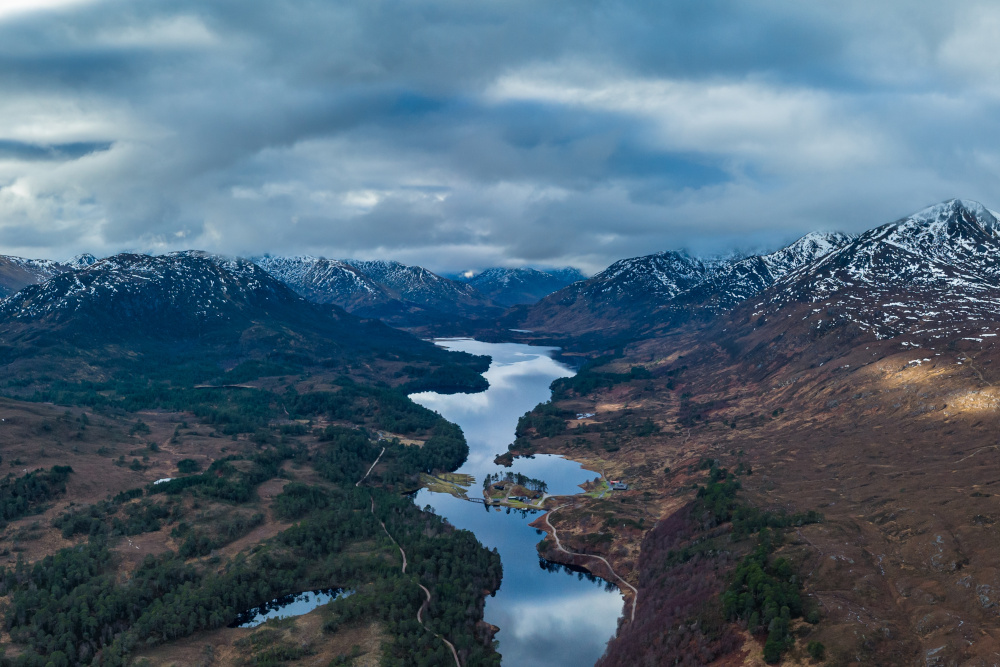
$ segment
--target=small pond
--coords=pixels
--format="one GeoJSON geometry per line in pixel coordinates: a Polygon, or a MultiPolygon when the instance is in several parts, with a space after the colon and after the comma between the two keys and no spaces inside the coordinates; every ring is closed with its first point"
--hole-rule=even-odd
{"type": "Polygon", "coordinates": [[[237,618],[229,627],[249,628],[258,626],[268,620],[299,616],[307,613],[334,600],[351,595],[353,591],[341,589],[321,589],[282,596],[258,606],[240,613],[237,618]]]}

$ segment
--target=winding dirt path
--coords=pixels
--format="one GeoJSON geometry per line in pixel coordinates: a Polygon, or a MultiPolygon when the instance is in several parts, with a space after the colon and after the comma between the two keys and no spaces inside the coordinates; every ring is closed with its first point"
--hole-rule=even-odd
{"type": "Polygon", "coordinates": [[[633,595],[632,606],[630,620],[634,622],[638,595],[637,589],[617,574],[609,562],[604,558],[598,555],[578,553],[570,551],[562,546],[555,528],[548,518],[565,505],[559,505],[547,513],[542,517],[549,529],[555,541],[557,549],[572,556],[577,556],[596,559],[602,561],[619,582],[632,591],[633,595]]]}
{"type": "MultiPolygon", "coordinates": [[[[454,645],[442,635],[435,633],[424,625],[422,618],[424,610],[428,608],[431,601],[431,594],[430,590],[418,582],[419,586],[425,594],[426,599],[418,610],[416,617],[418,622],[426,630],[434,635],[447,645],[453,656],[456,667],[462,667],[462,665],[454,645]]],[[[407,567],[407,558],[404,550],[392,536],[387,529],[383,521],[379,520],[380,525],[387,536],[400,551],[402,558],[402,573],[405,574],[407,567]]],[[[371,511],[374,516],[374,498],[371,496],[371,511]]]]}

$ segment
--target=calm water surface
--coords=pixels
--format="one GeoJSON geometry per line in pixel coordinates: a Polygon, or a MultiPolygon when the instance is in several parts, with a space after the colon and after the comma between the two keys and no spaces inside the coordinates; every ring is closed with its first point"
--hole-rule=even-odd
{"type": "Polygon", "coordinates": [[[280,597],[241,613],[230,627],[250,628],[262,624],[268,620],[292,617],[305,614],[318,607],[337,599],[351,595],[353,591],[338,589],[320,589],[280,597]]]}
{"type": "MultiPolygon", "coordinates": [[[[535,546],[542,536],[528,525],[541,514],[488,507],[423,489],[414,500],[420,506],[431,505],[435,512],[457,527],[471,530],[485,546],[498,549],[504,568],[502,586],[495,596],[486,599],[485,620],[501,628],[496,637],[505,667],[576,667],[593,664],[603,653],[607,642],[614,634],[624,601],[618,590],[607,583],[565,570],[541,567],[535,546]]],[[[487,473],[514,471],[547,481],[550,494],[568,495],[582,492],[578,485],[598,475],[558,456],[540,455],[532,459],[517,459],[512,469],[494,465],[493,459],[513,441],[517,419],[540,402],[550,399],[549,385],[555,378],[572,376],[574,371],[550,358],[555,349],[517,344],[492,344],[466,339],[448,339],[435,341],[444,348],[492,356],[493,362],[485,375],[491,387],[483,393],[444,395],[428,392],[410,395],[414,401],[436,411],[462,427],[471,449],[468,461],[458,472],[476,477],[468,497],[481,497],[482,481],[487,473]]]]}

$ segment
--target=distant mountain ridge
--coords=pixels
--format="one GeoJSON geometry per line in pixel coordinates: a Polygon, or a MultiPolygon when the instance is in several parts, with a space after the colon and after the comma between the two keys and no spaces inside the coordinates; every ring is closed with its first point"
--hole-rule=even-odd
{"type": "Polygon", "coordinates": [[[456,325],[456,319],[474,321],[499,316],[505,307],[517,303],[532,303],[550,293],[584,277],[576,269],[560,269],[546,272],[533,269],[490,268],[469,279],[454,279],[436,274],[424,268],[387,260],[334,260],[310,256],[284,257],[266,255],[250,259],[310,301],[338,305],[357,315],[380,319],[396,326],[434,325],[443,326],[456,325]]]}
{"type": "Polygon", "coordinates": [[[589,280],[569,286],[531,306],[512,309],[503,320],[505,327],[566,335],[597,335],[623,338],[648,337],[693,320],[706,321],[726,311],[738,311],[740,317],[762,322],[794,304],[813,305],[812,326],[825,329],[846,324],[881,338],[897,336],[909,331],[946,337],[977,320],[989,321],[1000,308],[1000,217],[977,202],[954,198],[857,235],[813,232],[774,252],[713,263],[673,251],[619,261],[589,280]]]}
{"type": "Polygon", "coordinates": [[[6,297],[29,285],[40,283],[71,268],[70,266],[49,260],[28,259],[14,256],[0,256],[0,297],[6,297]]]}
{"type": "Polygon", "coordinates": [[[361,317],[379,319],[393,326],[410,327],[437,324],[443,326],[472,318],[497,315],[501,309],[468,285],[439,276],[421,267],[413,267],[390,261],[332,260],[313,256],[282,257],[266,255],[250,259],[300,295],[316,303],[333,304],[361,317]]]}
{"type": "Polygon", "coordinates": [[[347,259],[345,263],[359,270],[375,282],[389,290],[401,301],[448,312],[456,312],[466,315],[475,314],[476,310],[495,308],[495,305],[481,294],[472,286],[440,276],[422,267],[405,265],[399,262],[387,260],[374,260],[370,261],[347,259]]]}
{"type": "Polygon", "coordinates": [[[468,278],[460,278],[475,288],[482,294],[497,304],[507,307],[515,305],[535,303],[546,296],[573,283],[587,279],[579,270],[572,268],[553,269],[545,271],[528,267],[508,268],[495,267],[486,269],[468,278]]]}

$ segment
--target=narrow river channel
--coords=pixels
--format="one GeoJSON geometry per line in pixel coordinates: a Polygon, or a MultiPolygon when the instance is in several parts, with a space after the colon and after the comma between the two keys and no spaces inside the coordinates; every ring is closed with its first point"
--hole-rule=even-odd
{"type": "MultiPolygon", "coordinates": [[[[542,568],[535,546],[542,536],[528,525],[541,514],[486,506],[424,489],[414,499],[420,507],[429,506],[456,527],[471,530],[485,546],[498,549],[503,565],[503,582],[495,597],[486,598],[485,620],[500,628],[496,637],[505,667],[578,667],[596,662],[614,633],[624,604],[620,591],[605,582],[560,568],[542,568]]],[[[543,455],[515,460],[513,468],[499,467],[492,462],[513,440],[518,418],[539,403],[549,399],[552,379],[574,375],[571,369],[550,357],[556,349],[518,344],[491,344],[468,339],[443,339],[435,342],[448,349],[492,356],[492,363],[485,375],[491,387],[483,393],[443,395],[431,392],[416,393],[410,398],[462,426],[470,448],[469,460],[457,471],[476,478],[468,490],[468,498],[481,498],[483,477],[491,473],[517,472],[546,481],[549,495],[580,494],[579,484],[598,475],[558,456],[543,455]]]]}

